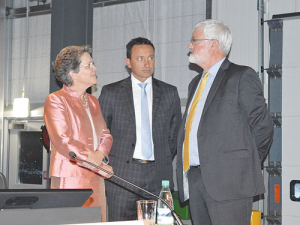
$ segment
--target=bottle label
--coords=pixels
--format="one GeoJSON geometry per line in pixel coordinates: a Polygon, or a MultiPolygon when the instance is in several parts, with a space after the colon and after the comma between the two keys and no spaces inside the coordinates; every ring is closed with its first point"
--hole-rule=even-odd
{"type": "Polygon", "coordinates": [[[157,211],[157,225],[173,225],[174,223],[174,222],[171,212],[168,208],[158,208],[157,211]]]}

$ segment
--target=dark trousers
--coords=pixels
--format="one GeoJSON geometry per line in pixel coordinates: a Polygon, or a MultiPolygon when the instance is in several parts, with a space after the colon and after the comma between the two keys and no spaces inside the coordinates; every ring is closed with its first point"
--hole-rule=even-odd
{"type": "MultiPolygon", "coordinates": [[[[194,225],[250,225],[253,201],[253,197],[233,200],[221,201],[217,201],[211,198],[207,192],[202,179],[201,170],[191,167],[188,173],[189,191],[189,195],[190,199],[189,201],[192,220],[194,225]]],[[[226,190],[220,187],[220,191],[226,192],[226,190]]],[[[217,180],[215,185],[219,185],[217,180]]]]}
{"type": "MultiPolygon", "coordinates": [[[[107,197],[108,211],[108,221],[116,221],[137,220],[137,208],[136,201],[143,199],[147,199],[158,200],[150,195],[136,188],[130,186],[125,184],[124,182],[124,186],[119,187],[123,190],[119,193],[112,193],[106,190],[107,197]]],[[[154,194],[159,195],[160,189],[154,186],[155,176],[155,166],[154,162],[147,164],[135,164],[137,163],[132,164],[132,171],[130,174],[131,176],[129,181],[134,184],[154,194]]]]}

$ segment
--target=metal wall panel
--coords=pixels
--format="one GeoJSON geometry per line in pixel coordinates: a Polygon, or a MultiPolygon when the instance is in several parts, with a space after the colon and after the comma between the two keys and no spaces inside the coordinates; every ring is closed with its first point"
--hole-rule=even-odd
{"type": "Polygon", "coordinates": [[[282,220],[281,215],[282,217],[282,197],[281,193],[282,185],[281,176],[271,175],[269,176],[268,201],[269,202],[268,207],[268,215],[266,216],[266,220],[270,223],[268,224],[281,224],[282,220]]]}
{"type": "Polygon", "coordinates": [[[0,3],[0,171],[2,171],[3,159],[3,134],[2,136],[3,130],[3,119],[4,101],[5,97],[4,96],[5,85],[4,81],[5,75],[5,64],[6,60],[5,55],[5,42],[6,36],[5,38],[6,32],[6,16],[5,12],[6,6],[5,0],[1,0],[0,3]]]}
{"type": "Polygon", "coordinates": [[[283,24],[282,20],[272,20],[268,21],[269,31],[270,55],[269,67],[267,70],[269,77],[269,110],[272,115],[274,124],[275,124],[274,139],[269,153],[268,162],[268,166],[265,168],[269,175],[268,186],[268,208],[266,217],[265,217],[269,224],[281,224],[282,216],[282,186],[281,175],[282,170],[281,166],[282,156],[282,139],[281,137],[282,133],[281,126],[282,104],[282,54],[283,24]]]}

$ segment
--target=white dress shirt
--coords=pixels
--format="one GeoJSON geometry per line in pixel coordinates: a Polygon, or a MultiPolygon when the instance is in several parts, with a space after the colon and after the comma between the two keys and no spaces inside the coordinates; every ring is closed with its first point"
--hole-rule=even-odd
{"type": "MultiPolygon", "coordinates": [[[[144,159],[141,153],[142,146],[141,133],[141,87],[137,84],[142,83],[142,82],[137,79],[132,75],[131,75],[133,98],[135,114],[136,132],[136,143],[133,158],[140,159],[144,159]]],[[[148,102],[149,115],[150,123],[151,135],[152,133],[152,109],[153,101],[152,80],[152,76],[151,76],[143,83],[148,83],[147,87],[146,85],[146,90],[148,102]]],[[[149,160],[154,160],[154,156],[153,145],[152,134],[151,136],[152,146],[152,150],[153,154],[149,160]]]]}

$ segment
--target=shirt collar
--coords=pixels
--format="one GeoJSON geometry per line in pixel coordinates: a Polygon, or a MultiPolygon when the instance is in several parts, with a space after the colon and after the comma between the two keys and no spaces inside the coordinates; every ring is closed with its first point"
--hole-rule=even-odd
{"type": "MultiPolygon", "coordinates": [[[[220,67],[224,61],[226,57],[223,58],[211,67],[208,71],[210,74],[211,75],[215,77],[217,73],[218,72],[220,67]]],[[[207,71],[203,71],[203,75],[205,72],[207,71]]]]}
{"type": "MultiPolygon", "coordinates": [[[[142,82],[137,79],[131,74],[131,80],[133,85],[137,85],[142,82]]],[[[151,87],[152,83],[152,76],[151,76],[143,83],[148,83],[151,87]]]]}

